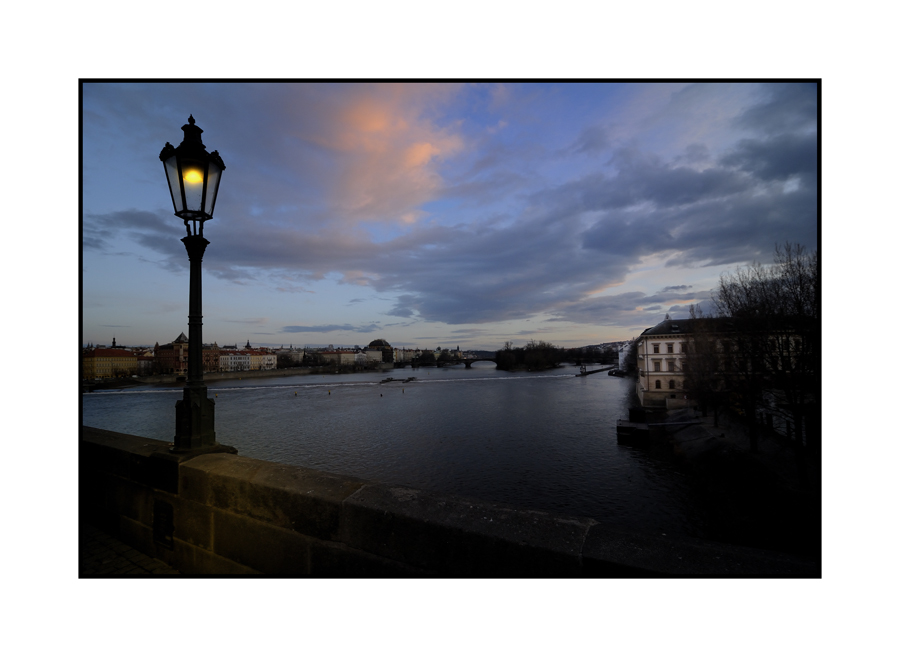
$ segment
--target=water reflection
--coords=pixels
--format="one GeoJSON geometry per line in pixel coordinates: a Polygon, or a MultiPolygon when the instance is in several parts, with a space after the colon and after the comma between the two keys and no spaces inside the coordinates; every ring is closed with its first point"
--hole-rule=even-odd
{"type": "MultiPolygon", "coordinates": [[[[543,373],[504,373],[486,364],[467,370],[461,368],[405,370],[395,377],[417,376],[418,382],[381,384],[384,374],[298,376],[209,383],[209,395],[215,398],[217,441],[237,447],[241,455],[524,507],[588,517],[650,531],[703,535],[682,477],[670,464],[650,458],[644,451],[616,444],[615,420],[627,416],[627,394],[631,381],[601,374],[575,378],[576,366],[543,373]]],[[[144,387],[120,392],[97,392],[83,395],[83,420],[86,425],[168,441],[174,436],[174,406],[181,389],[144,387]]]]}

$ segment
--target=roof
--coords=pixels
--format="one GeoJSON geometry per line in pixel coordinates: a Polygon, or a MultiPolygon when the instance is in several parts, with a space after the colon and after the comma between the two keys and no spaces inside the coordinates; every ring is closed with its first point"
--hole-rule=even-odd
{"type": "Polygon", "coordinates": [[[128,357],[135,356],[131,351],[124,349],[100,348],[96,348],[89,351],[89,356],[94,357],[128,357]]]}
{"type": "Polygon", "coordinates": [[[728,330],[732,328],[730,318],[717,318],[712,317],[700,319],[670,319],[664,320],[655,326],[647,329],[640,335],[644,336],[665,335],[673,335],[694,333],[697,323],[701,321],[708,322],[720,331],[724,329],[728,330]]]}

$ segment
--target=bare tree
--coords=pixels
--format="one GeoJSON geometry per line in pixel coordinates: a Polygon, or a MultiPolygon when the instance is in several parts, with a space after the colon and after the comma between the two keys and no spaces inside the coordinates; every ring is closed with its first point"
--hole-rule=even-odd
{"type": "Polygon", "coordinates": [[[724,377],[745,413],[751,437],[751,447],[755,449],[758,432],[757,414],[764,398],[768,399],[767,410],[782,414],[790,421],[794,438],[799,448],[805,444],[817,451],[819,447],[819,426],[821,367],[820,358],[819,273],[817,252],[809,253],[800,245],[787,243],[776,248],[773,266],[764,266],[757,263],[721,277],[714,300],[719,317],[731,319],[734,328],[732,348],[727,356],[724,377]]]}
{"type": "Polygon", "coordinates": [[[686,357],[684,365],[685,377],[685,387],[689,393],[700,404],[702,415],[706,417],[711,407],[714,415],[714,426],[718,426],[720,400],[723,382],[721,374],[721,358],[719,336],[715,319],[704,315],[701,309],[691,304],[690,309],[690,338],[684,342],[686,357]]]}

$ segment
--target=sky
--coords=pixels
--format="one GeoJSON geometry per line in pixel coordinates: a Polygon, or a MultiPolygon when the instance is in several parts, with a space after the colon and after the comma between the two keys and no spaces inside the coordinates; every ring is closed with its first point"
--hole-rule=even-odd
{"type": "Polygon", "coordinates": [[[721,274],[755,261],[770,263],[776,245],[788,241],[817,248],[818,87],[815,83],[697,82],[250,83],[98,82],[82,84],[82,344],[161,345],[187,332],[188,270],[183,221],[174,216],[159,152],[167,141],[179,145],[189,114],[195,118],[208,151],[217,150],[226,164],[214,215],[203,231],[210,243],[203,260],[203,342],[263,346],[356,346],[381,337],[396,347],[494,349],[541,339],[567,348],[632,338],[665,317],[686,317],[691,303],[706,308],[721,274]]]}

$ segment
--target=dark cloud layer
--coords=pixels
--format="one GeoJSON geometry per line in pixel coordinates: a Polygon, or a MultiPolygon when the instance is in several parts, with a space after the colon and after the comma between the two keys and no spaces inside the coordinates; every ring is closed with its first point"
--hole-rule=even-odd
{"type": "Polygon", "coordinates": [[[812,131],[817,128],[818,114],[818,87],[812,83],[770,83],[761,86],[760,94],[762,101],[746,109],[735,121],[736,125],[742,128],[767,135],[787,133],[797,131],[812,131]]]}
{"type": "Polygon", "coordinates": [[[818,164],[817,134],[783,134],[763,140],[742,139],[733,151],[720,160],[723,165],[740,169],[763,181],[785,180],[794,175],[804,176],[807,184],[814,184],[818,164]]]}

